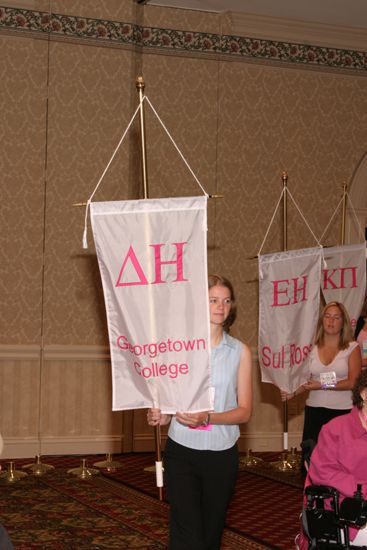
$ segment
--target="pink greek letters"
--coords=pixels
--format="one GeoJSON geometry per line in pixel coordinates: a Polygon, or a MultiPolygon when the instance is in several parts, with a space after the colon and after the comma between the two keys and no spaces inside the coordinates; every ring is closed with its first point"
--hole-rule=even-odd
{"type": "Polygon", "coordinates": [[[306,289],[307,291],[307,275],[303,275],[305,276],[288,279],[271,281],[273,285],[273,300],[272,307],[282,306],[286,306],[307,300],[306,289]]]}
{"type": "Polygon", "coordinates": [[[332,269],[324,269],[323,272],[323,282],[322,282],[324,290],[332,289],[353,288],[357,288],[357,266],[353,267],[343,267],[332,269]]]}
{"type": "Polygon", "coordinates": [[[122,264],[115,287],[123,287],[135,285],[162,284],[167,283],[168,275],[172,283],[178,283],[188,281],[184,274],[184,247],[188,242],[180,242],[167,244],[159,243],[149,245],[153,250],[152,260],[153,264],[154,279],[149,282],[147,278],[132,245],[131,244],[122,264]],[[124,272],[129,261],[133,268],[138,280],[124,280],[124,272]],[[166,248],[174,246],[175,259],[171,260],[162,260],[162,248],[166,248]],[[162,268],[165,268],[165,275],[162,274],[162,268]],[[172,281],[172,275],[175,277],[172,281]]]}

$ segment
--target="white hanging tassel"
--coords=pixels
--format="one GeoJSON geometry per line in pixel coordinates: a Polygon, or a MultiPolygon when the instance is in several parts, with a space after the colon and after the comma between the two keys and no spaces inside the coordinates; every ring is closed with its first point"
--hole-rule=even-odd
{"type": "Polygon", "coordinates": [[[119,142],[113,153],[102,174],[98,181],[96,186],[93,192],[87,202],[85,217],[85,220],[83,236],[83,249],[88,249],[87,236],[87,228],[88,212],[91,201],[103,179],[120,147],[125,137],[137,114],[142,107],[142,104],[146,97],[143,97],[133,115],[127,127],[119,141],[119,142]]]}
{"type": "Polygon", "coordinates": [[[83,239],[82,243],[83,249],[88,249],[87,235],[88,221],[88,213],[91,201],[91,199],[88,199],[86,206],[85,217],[84,228],[83,235],[83,239]]]}
{"type": "Polygon", "coordinates": [[[322,250],[322,254],[323,268],[326,269],[327,269],[327,263],[326,261],[324,252],[325,252],[324,248],[321,244],[319,245],[322,250]]]}
{"type": "Polygon", "coordinates": [[[82,240],[83,249],[88,249],[87,236],[87,229],[85,226],[83,233],[83,242],[82,240]]]}

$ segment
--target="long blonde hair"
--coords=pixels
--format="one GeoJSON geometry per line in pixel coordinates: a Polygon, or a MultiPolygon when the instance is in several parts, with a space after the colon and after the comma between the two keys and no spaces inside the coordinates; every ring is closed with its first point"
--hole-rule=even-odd
{"type": "Polygon", "coordinates": [[[338,308],[343,318],[343,322],[339,337],[338,347],[340,350],[348,348],[350,342],[354,340],[353,333],[351,325],[350,318],[346,309],[344,305],[339,302],[333,301],[326,304],[320,314],[317,325],[315,341],[315,345],[319,346],[324,343],[324,331],[323,320],[326,313],[329,308],[334,306],[338,308]]]}

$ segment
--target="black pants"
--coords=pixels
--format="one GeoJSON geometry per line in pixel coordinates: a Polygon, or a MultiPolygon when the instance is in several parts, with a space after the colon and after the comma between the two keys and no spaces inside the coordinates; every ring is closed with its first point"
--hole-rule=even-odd
{"type": "Polygon", "coordinates": [[[0,549],[3,550],[13,550],[13,546],[8,535],[6,530],[5,529],[1,524],[0,527],[0,549]]]}
{"type": "Polygon", "coordinates": [[[180,445],[168,438],[164,454],[164,472],[170,506],[170,535],[169,550],[219,550],[224,526],[226,513],[235,485],[238,469],[238,450],[236,446],[224,451],[204,451],[192,449],[180,445]]]}

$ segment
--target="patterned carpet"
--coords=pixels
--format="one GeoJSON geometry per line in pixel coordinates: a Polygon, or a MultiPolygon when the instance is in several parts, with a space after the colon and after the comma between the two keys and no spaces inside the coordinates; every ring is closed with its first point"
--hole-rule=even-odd
{"type": "MultiPolygon", "coordinates": [[[[15,483],[0,482],[0,522],[7,528],[17,550],[65,550],[130,549],[155,550],[167,548],[168,519],[169,507],[165,501],[159,502],[154,473],[145,471],[144,467],[153,465],[155,455],[148,453],[113,456],[123,466],[111,472],[102,469],[100,474],[83,481],[67,473],[67,469],[80,466],[80,457],[44,457],[43,462],[52,464],[57,468],[44,476],[29,476],[15,483]]],[[[293,540],[297,533],[302,490],[287,481],[288,474],[275,474],[281,479],[269,479],[257,469],[252,471],[240,470],[235,494],[228,514],[227,527],[223,539],[222,550],[290,550],[294,548],[293,540]]],[[[87,457],[89,466],[106,457],[87,457]]],[[[17,469],[22,470],[22,466],[30,460],[16,460],[17,469]]],[[[264,467],[264,473],[272,474],[264,467]]],[[[2,461],[4,469],[7,461],[2,461]]]]}

